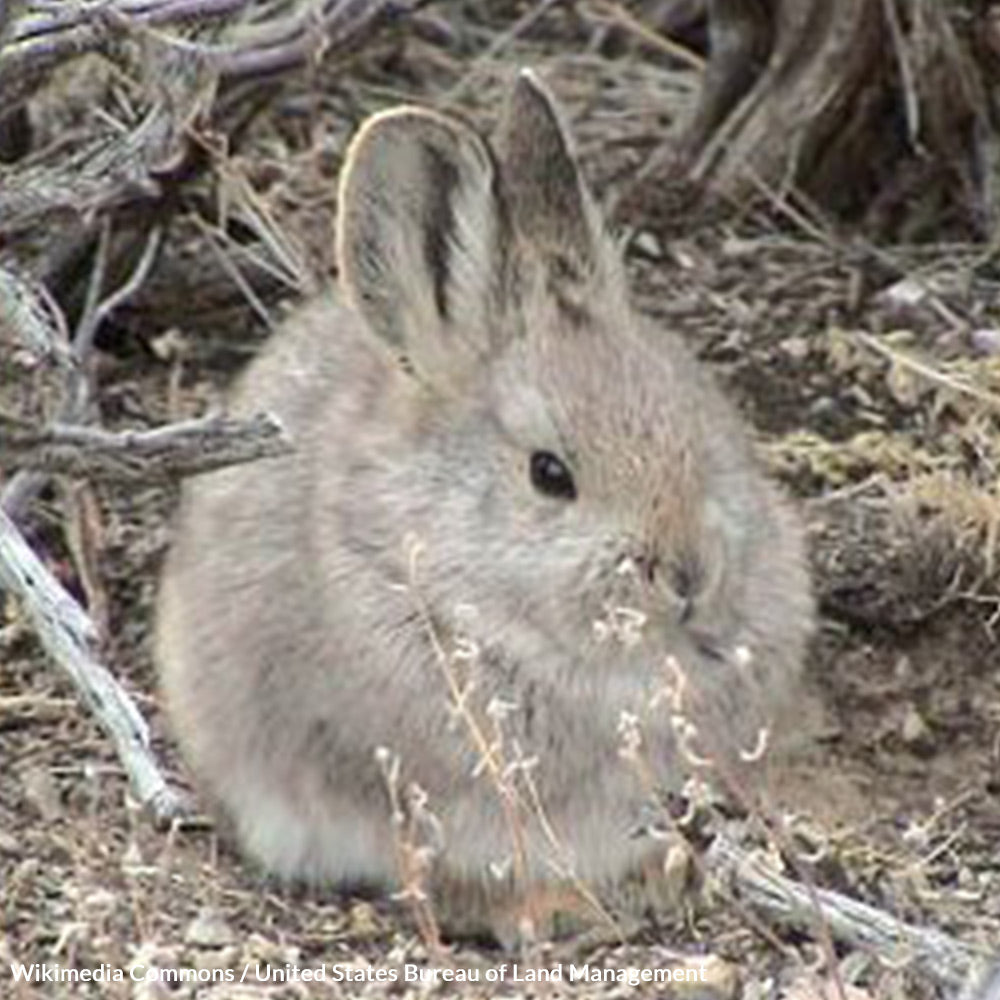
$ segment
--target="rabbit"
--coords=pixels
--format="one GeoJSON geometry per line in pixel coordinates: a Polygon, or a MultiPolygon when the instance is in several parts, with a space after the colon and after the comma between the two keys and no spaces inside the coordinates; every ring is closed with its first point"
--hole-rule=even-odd
{"type": "Polygon", "coordinates": [[[789,505],[757,468],[742,420],[680,340],[631,308],[621,254],[603,224],[555,102],[538,76],[526,69],[512,85],[492,142],[455,116],[409,105],[373,115],[352,140],[341,175],[335,240],[339,288],[300,308],[272,338],[237,384],[233,412],[273,411],[295,439],[293,454],[198,476],[187,484],[157,600],[156,653],[169,714],[186,760],[251,857],[281,878],[352,890],[400,891],[400,828],[417,830],[431,899],[446,925],[476,934],[557,915],[568,891],[601,901],[651,869],[650,809],[706,761],[720,769],[740,761],[763,727],[793,706],[814,614],[801,527],[789,505]],[[622,751],[628,731],[645,770],[622,751]],[[405,791],[420,788],[420,808],[405,791]]]}

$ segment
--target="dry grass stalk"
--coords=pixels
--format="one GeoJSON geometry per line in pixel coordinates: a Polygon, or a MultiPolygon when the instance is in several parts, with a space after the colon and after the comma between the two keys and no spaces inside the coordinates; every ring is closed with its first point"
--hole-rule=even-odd
{"type": "MultiPolygon", "coordinates": [[[[555,881],[572,889],[597,920],[614,938],[623,939],[622,929],[588,885],[574,871],[571,853],[551,823],[531,772],[539,762],[528,756],[517,740],[507,738],[503,723],[512,706],[494,698],[485,708],[476,704],[474,671],[480,654],[473,640],[456,635],[451,643],[441,634],[420,595],[418,565],[422,543],[412,539],[407,541],[410,570],[408,589],[423,623],[444,681],[450,705],[475,752],[478,762],[473,776],[487,781],[497,795],[510,837],[511,853],[509,864],[498,865],[498,877],[505,877],[508,866],[515,899],[519,897],[517,938],[526,950],[541,941],[546,914],[539,911],[529,871],[529,824],[536,823],[550,855],[546,859],[555,881]]],[[[400,874],[405,896],[411,901],[421,935],[431,951],[441,945],[427,887],[434,855],[439,852],[441,831],[422,791],[415,789],[416,809],[399,811],[398,762],[385,750],[381,762],[393,804],[394,824],[397,834],[405,830],[407,835],[396,839],[400,874]],[[414,837],[415,825],[435,829],[434,845],[424,837],[414,837]]]]}

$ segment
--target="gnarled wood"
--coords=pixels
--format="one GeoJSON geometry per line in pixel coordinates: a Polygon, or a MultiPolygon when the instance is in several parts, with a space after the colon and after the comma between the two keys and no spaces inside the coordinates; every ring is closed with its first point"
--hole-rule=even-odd
{"type": "Polygon", "coordinates": [[[988,37],[988,12],[959,3],[929,3],[925,0],[712,0],[706,8],[711,49],[698,108],[678,142],[683,175],[701,189],[741,202],[763,189],[782,195],[795,187],[835,214],[866,215],[880,228],[927,229],[960,219],[965,227],[991,225],[995,214],[993,189],[988,75],[997,56],[982,40],[988,37]]]}

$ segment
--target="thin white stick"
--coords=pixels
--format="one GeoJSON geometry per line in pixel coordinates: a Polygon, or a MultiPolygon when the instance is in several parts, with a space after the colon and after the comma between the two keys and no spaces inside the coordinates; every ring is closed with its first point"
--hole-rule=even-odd
{"type": "Polygon", "coordinates": [[[972,979],[981,977],[989,961],[989,952],[961,942],[941,931],[907,924],[888,913],[834,891],[817,888],[812,890],[781,875],[767,864],[743,850],[726,837],[720,835],[715,839],[706,858],[708,869],[725,884],[730,885],[741,899],[775,919],[797,926],[813,926],[818,906],[833,938],[869,952],[883,962],[913,967],[936,983],[950,990],[959,990],[972,979]]]}
{"type": "Polygon", "coordinates": [[[30,548],[12,521],[0,509],[0,587],[17,597],[46,651],[72,682],[90,711],[96,716],[113,740],[119,757],[129,777],[134,795],[162,822],[183,812],[180,798],[166,783],[150,751],[148,727],[129,696],[95,655],[96,631],[86,612],[58,581],[30,548]]]}

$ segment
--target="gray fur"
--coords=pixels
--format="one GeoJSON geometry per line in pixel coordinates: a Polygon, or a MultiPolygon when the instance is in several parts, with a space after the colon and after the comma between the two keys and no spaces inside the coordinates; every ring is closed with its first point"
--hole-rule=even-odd
{"type": "MultiPolygon", "coordinates": [[[[465,123],[413,107],[376,116],[359,132],[343,172],[338,233],[341,291],[306,306],[277,334],[237,387],[234,410],[274,410],[298,442],[294,455],[202,476],[188,485],[160,596],[156,642],[163,684],[178,737],[203,786],[232,818],[245,847],[270,870],[290,878],[394,888],[397,882],[388,799],[374,751],[383,745],[401,757],[403,779],[421,784],[443,829],[434,875],[442,907],[470,927],[488,925],[512,889],[489,872],[511,855],[512,839],[493,785],[479,774],[467,730],[454,716],[429,626],[448,650],[463,636],[477,645],[474,698],[480,712],[495,695],[515,705],[503,729],[539,762],[532,776],[576,874],[601,893],[636,874],[649,846],[632,835],[649,794],[620,753],[622,711],[645,717],[645,751],[663,788],[679,786],[687,768],[673,736],[670,706],[650,707],[674,657],[690,682],[682,709],[699,728],[699,747],[728,762],[779,714],[794,692],[813,615],[799,526],[754,464],[741,421],[673,334],[651,326],[630,308],[617,251],[604,232],[550,98],[535,77],[523,73],[515,84],[495,151],[465,123]],[[529,480],[529,457],[538,449],[554,452],[571,468],[579,494],[574,501],[540,495],[529,480]],[[635,645],[602,636],[595,624],[623,606],[648,616],[635,645]]],[[[551,846],[528,819],[529,877],[539,886],[557,882],[551,846]]]]}

